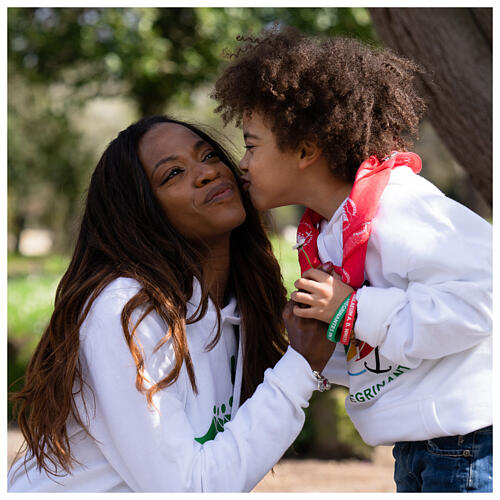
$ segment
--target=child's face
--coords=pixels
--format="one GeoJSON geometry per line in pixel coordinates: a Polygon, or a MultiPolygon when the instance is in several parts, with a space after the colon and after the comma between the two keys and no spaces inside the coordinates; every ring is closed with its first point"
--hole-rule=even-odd
{"type": "Polygon", "coordinates": [[[242,121],[246,152],[240,163],[240,168],[244,171],[243,180],[246,181],[244,186],[249,192],[252,202],[257,209],[263,210],[296,203],[294,195],[296,184],[296,176],[299,154],[294,152],[284,152],[278,148],[275,137],[269,125],[262,115],[254,111],[251,115],[245,114],[242,121]]]}

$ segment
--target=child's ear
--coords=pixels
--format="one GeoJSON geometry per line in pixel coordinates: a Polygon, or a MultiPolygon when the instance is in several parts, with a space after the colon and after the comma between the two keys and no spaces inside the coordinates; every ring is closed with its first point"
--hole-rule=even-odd
{"type": "Polygon", "coordinates": [[[315,142],[311,141],[303,141],[299,148],[299,168],[303,169],[306,168],[318,160],[322,153],[321,149],[318,146],[315,142]]]}

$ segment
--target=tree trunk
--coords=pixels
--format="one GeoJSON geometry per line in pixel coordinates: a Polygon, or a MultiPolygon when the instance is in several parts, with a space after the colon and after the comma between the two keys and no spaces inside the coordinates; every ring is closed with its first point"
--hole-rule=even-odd
{"type": "Polygon", "coordinates": [[[370,12],[375,29],[383,42],[399,54],[414,60],[426,69],[427,73],[419,77],[418,84],[428,104],[428,116],[434,128],[448,148],[455,159],[469,173],[471,182],[491,208],[492,202],[492,8],[370,8],[370,12]]]}
{"type": "Polygon", "coordinates": [[[14,222],[10,229],[15,238],[15,244],[14,253],[19,254],[20,252],[20,239],[22,231],[25,229],[26,221],[26,216],[22,213],[17,213],[14,217],[14,222]]]}

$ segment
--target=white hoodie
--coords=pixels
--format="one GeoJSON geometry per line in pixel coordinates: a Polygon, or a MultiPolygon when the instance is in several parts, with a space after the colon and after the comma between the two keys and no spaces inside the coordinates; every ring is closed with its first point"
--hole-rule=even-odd
{"type": "MultiPolygon", "coordinates": [[[[132,279],[120,278],[111,283],[97,298],[82,326],[80,333],[80,355],[83,377],[96,399],[87,390],[85,399],[89,412],[88,429],[94,440],[75,424],[70,422],[71,450],[81,465],[75,465],[71,475],[64,475],[55,481],[37,469],[34,460],[28,461],[26,474],[21,462],[14,465],[8,477],[10,491],[41,492],[75,491],[96,492],[250,491],[272,467],[296,438],[304,423],[304,408],[317,384],[306,359],[290,347],[273,369],[266,370],[263,383],[259,385],[254,395],[239,408],[242,368],[241,349],[233,328],[240,323],[234,298],[222,311],[222,334],[215,347],[208,352],[205,348],[215,333],[216,312],[212,301],[203,319],[187,327],[187,338],[195,372],[198,394],[193,392],[184,364],[175,384],[156,393],[152,400],[157,410],[148,408],[145,396],[136,389],[136,367],[124,338],[121,322],[122,308],[141,286],[132,279]]],[[[140,325],[137,331],[145,356],[145,375],[149,380],[158,381],[168,374],[175,361],[171,343],[167,343],[154,353],[155,347],[165,332],[165,326],[157,313],[150,313],[140,325]]],[[[188,317],[195,311],[200,299],[200,286],[195,281],[193,295],[188,304],[188,317]]]]}
{"type": "MultiPolygon", "coordinates": [[[[356,338],[375,348],[365,356],[360,346],[350,353],[355,355],[347,361],[343,346],[339,344],[323,373],[333,382],[350,387],[345,409],[365,442],[371,445],[387,445],[402,441],[417,441],[443,436],[462,435],[492,424],[492,230],[490,224],[465,207],[443,195],[435,186],[406,167],[397,167],[391,172],[390,181],[382,195],[368,244],[365,265],[365,277],[371,284],[357,290],[358,310],[354,330],[356,338]]],[[[321,261],[341,265],[343,204],[328,222],[323,223],[318,240],[318,250],[321,261]]]]}

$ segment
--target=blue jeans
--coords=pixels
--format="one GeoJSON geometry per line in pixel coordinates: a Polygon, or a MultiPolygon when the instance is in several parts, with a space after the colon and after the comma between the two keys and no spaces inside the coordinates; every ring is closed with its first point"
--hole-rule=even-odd
{"type": "Polygon", "coordinates": [[[393,450],[393,455],[395,459],[395,470],[394,477],[398,492],[492,492],[493,473],[492,466],[492,425],[463,436],[454,436],[437,438],[425,441],[409,441],[396,443],[393,450]]]}

